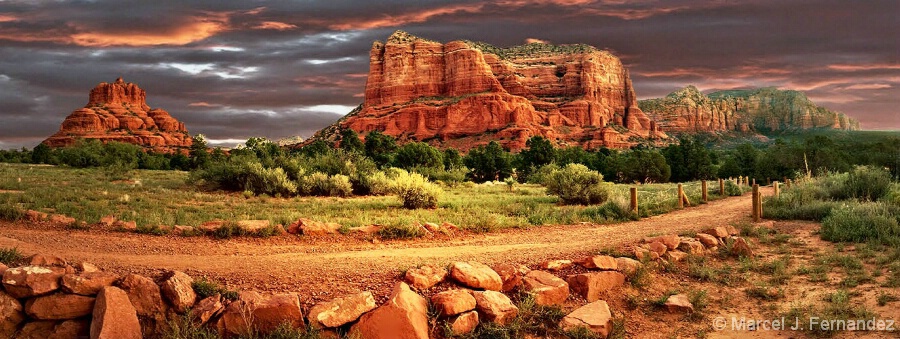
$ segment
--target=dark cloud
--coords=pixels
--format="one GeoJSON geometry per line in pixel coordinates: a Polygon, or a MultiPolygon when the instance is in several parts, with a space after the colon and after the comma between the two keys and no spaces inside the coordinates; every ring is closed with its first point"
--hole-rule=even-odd
{"type": "Polygon", "coordinates": [[[609,0],[379,1],[252,2],[232,0],[211,0],[186,2],[122,0],[0,2],[0,147],[32,146],[55,131],[66,114],[86,103],[90,87],[122,76],[147,90],[149,105],[166,109],[185,123],[192,133],[202,133],[215,140],[242,139],[252,136],[281,137],[311,134],[361,102],[371,42],[384,39],[398,28],[435,40],[470,39],[507,47],[533,38],[558,43],[586,43],[615,52],[629,66],[639,98],[659,97],[692,83],[703,90],[772,86],[806,91],[814,101],[858,118],[866,129],[900,129],[900,115],[894,110],[900,93],[900,3],[893,0],[848,1],[840,0],[790,1],[609,0]]]}

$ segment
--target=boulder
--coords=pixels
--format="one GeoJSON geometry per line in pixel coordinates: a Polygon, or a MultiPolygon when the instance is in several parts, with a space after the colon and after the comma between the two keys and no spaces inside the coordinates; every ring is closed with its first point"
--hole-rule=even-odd
{"type": "Polygon", "coordinates": [[[484,320],[500,325],[506,325],[516,317],[518,313],[518,309],[506,295],[500,292],[492,291],[479,291],[473,292],[476,302],[476,307],[484,320]]]}
{"type": "Polygon", "coordinates": [[[62,322],[50,321],[37,321],[26,323],[16,336],[17,339],[58,339],[85,338],[89,336],[90,322],[87,320],[78,319],[80,320],[67,320],[62,322]]]}
{"type": "Polygon", "coordinates": [[[108,215],[103,217],[102,217],[99,222],[100,225],[106,227],[110,227],[114,225],[118,219],[113,215],[108,215]]]}
{"type": "Polygon", "coordinates": [[[689,300],[688,296],[681,294],[676,294],[668,297],[664,305],[669,312],[676,313],[690,313],[694,311],[693,305],[689,300]]]}
{"type": "Polygon", "coordinates": [[[82,262],[77,264],[76,264],[75,268],[81,272],[84,273],[90,273],[99,272],[100,270],[97,266],[91,263],[87,262],[82,262]]]}
{"type": "Polygon", "coordinates": [[[7,269],[3,274],[3,286],[8,294],[17,299],[22,299],[51,293],[59,289],[60,283],[60,279],[65,273],[65,269],[57,267],[25,266],[7,269]]]}
{"type": "Polygon", "coordinates": [[[608,337],[612,326],[612,316],[608,304],[602,300],[598,300],[592,302],[577,309],[563,318],[559,324],[560,329],[567,331],[575,330],[576,328],[583,327],[588,329],[602,338],[608,337]]]}
{"type": "Polygon", "coordinates": [[[315,305],[310,309],[307,318],[311,327],[316,328],[326,327],[331,328],[339,327],[357,320],[362,315],[376,308],[375,298],[371,292],[367,291],[337,298],[327,302],[322,302],[315,305]]]}
{"type": "Polygon", "coordinates": [[[602,255],[594,255],[596,256],[587,257],[578,262],[583,267],[590,269],[607,270],[617,270],[617,264],[615,258],[610,256],[602,255]]]}
{"type": "Polygon", "coordinates": [[[625,281],[625,277],[622,273],[611,271],[604,271],[602,272],[595,272],[572,275],[568,276],[566,280],[571,290],[585,299],[590,302],[598,300],[603,293],[623,285],[625,281]]]}
{"type": "Polygon", "coordinates": [[[475,329],[479,323],[479,317],[477,311],[468,311],[457,316],[448,321],[449,326],[451,335],[457,336],[466,334],[470,333],[475,330],[475,329]]]}
{"type": "Polygon", "coordinates": [[[225,307],[222,302],[222,297],[218,294],[214,295],[201,300],[193,307],[192,314],[200,325],[204,325],[211,319],[221,314],[225,307]]]}
{"type": "Polygon", "coordinates": [[[720,242],[715,236],[708,234],[705,233],[701,233],[696,236],[699,241],[707,248],[711,249],[719,246],[720,242]]]}
{"type": "Polygon", "coordinates": [[[651,243],[658,242],[663,244],[668,248],[666,249],[672,250],[677,249],[679,245],[681,240],[679,236],[674,234],[666,235],[643,239],[645,243],[651,243]]]}
{"type": "Polygon", "coordinates": [[[441,225],[442,228],[452,232],[459,231],[460,229],[457,225],[447,222],[443,222],[441,225]]]}
{"type": "Polygon", "coordinates": [[[548,260],[550,261],[545,261],[541,263],[540,267],[545,270],[553,271],[557,271],[567,269],[573,267],[573,262],[570,260],[548,260]]]}
{"type": "Polygon", "coordinates": [[[562,305],[569,296],[569,285],[563,280],[550,273],[542,271],[535,270],[528,273],[523,279],[524,290],[534,297],[535,304],[547,306],[552,305],[562,305]]]}
{"type": "Polygon", "coordinates": [[[138,316],[147,317],[154,317],[164,313],[167,308],[163,301],[160,288],[152,279],[134,274],[129,274],[122,278],[116,285],[124,291],[125,291],[138,316]]]}
{"type": "Polygon", "coordinates": [[[119,220],[114,223],[113,227],[117,228],[124,231],[134,232],[138,230],[137,225],[135,221],[123,221],[119,220]]]}
{"type": "Polygon", "coordinates": [[[683,240],[679,246],[678,250],[689,254],[698,255],[702,255],[706,249],[704,245],[699,241],[692,238],[688,240],[688,239],[683,240]]]}
{"type": "Polygon", "coordinates": [[[304,235],[316,235],[337,234],[342,225],[336,223],[326,222],[319,222],[308,219],[302,218],[298,220],[298,225],[300,232],[304,235]]]}
{"type": "Polygon", "coordinates": [[[660,257],[661,257],[668,251],[668,247],[660,242],[653,242],[648,245],[651,252],[655,253],[660,257]]]}
{"type": "Polygon", "coordinates": [[[0,263],[0,277],[2,277],[2,276],[9,267],[2,263],[0,263]]]}
{"type": "Polygon", "coordinates": [[[59,320],[74,319],[92,314],[95,298],[92,297],[70,294],[57,293],[30,299],[26,302],[25,311],[31,318],[43,320],[59,320]]]}
{"type": "Polygon", "coordinates": [[[77,220],[74,218],[64,215],[57,214],[53,214],[51,215],[50,216],[49,221],[54,224],[65,225],[70,225],[75,224],[77,220]]]}
{"type": "Polygon", "coordinates": [[[616,258],[618,270],[627,276],[630,276],[644,265],[640,262],[631,258],[623,257],[616,258]]]}
{"type": "Polygon", "coordinates": [[[239,335],[248,333],[251,325],[262,334],[270,333],[280,326],[285,323],[294,328],[301,327],[304,323],[297,293],[284,293],[267,296],[263,296],[255,292],[242,292],[239,300],[228,305],[222,315],[226,331],[231,334],[239,335]],[[252,319],[252,323],[247,322],[252,319]]]}
{"type": "Polygon", "coordinates": [[[0,290],[0,338],[11,338],[19,326],[25,319],[22,306],[18,300],[0,290]]]}
{"type": "Polygon", "coordinates": [[[634,256],[639,260],[656,260],[660,258],[660,255],[657,253],[649,250],[649,249],[641,247],[635,247],[633,250],[634,256]]]}
{"type": "Polygon", "coordinates": [[[440,316],[447,317],[473,310],[476,306],[476,302],[470,291],[466,290],[455,289],[438,293],[432,296],[431,301],[435,309],[439,312],[440,316]]]}
{"type": "Polygon", "coordinates": [[[190,235],[194,234],[195,230],[194,227],[190,226],[175,225],[173,228],[173,233],[176,235],[190,235]]]}
{"type": "Polygon", "coordinates": [[[194,280],[185,273],[178,271],[169,271],[164,277],[161,286],[161,293],[177,313],[184,313],[193,306],[197,298],[197,296],[192,286],[194,280]]]}
{"type": "MultiPolygon", "coordinates": [[[[732,225],[726,225],[725,228],[727,232],[730,236],[736,236],[740,235],[740,231],[732,225]]],[[[769,221],[769,228],[773,227],[774,223],[775,222],[769,221]]]]}
{"type": "Polygon", "coordinates": [[[90,328],[90,335],[91,339],[139,339],[143,337],[140,324],[137,317],[137,313],[131,302],[129,297],[126,292],[116,287],[109,286],[102,288],[98,294],[92,314],[92,320],[90,328]]]}
{"type": "Polygon", "coordinates": [[[450,276],[463,285],[475,289],[479,289],[496,291],[500,291],[503,286],[503,282],[499,275],[492,269],[486,265],[476,262],[454,262],[450,268],[450,276]]]}
{"type": "Polygon", "coordinates": [[[715,227],[713,228],[707,229],[703,231],[703,233],[708,234],[720,239],[726,238],[730,235],[725,227],[715,227]]]}
{"type": "Polygon", "coordinates": [[[271,226],[270,220],[241,220],[236,222],[238,226],[242,228],[248,232],[252,234],[257,233],[271,226]]]}
{"type": "Polygon", "coordinates": [[[500,277],[503,283],[501,291],[505,292],[510,291],[521,285],[522,281],[522,276],[529,271],[527,267],[520,265],[516,265],[503,263],[492,266],[492,268],[500,277]]]}
{"type": "Polygon", "coordinates": [[[752,257],[754,253],[749,244],[745,239],[741,237],[735,238],[731,248],[732,255],[739,256],[748,257],[752,257]]]}
{"type": "Polygon", "coordinates": [[[51,255],[39,254],[35,254],[24,259],[25,265],[36,266],[46,266],[65,267],[69,264],[62,258],[57,256],[51,255]]]}
{"type": "Polygon", "coordinates": [[[365,339],[429,339],[428,306],[428,301],[411,290],[407,284],[400,282],[395,287],[391,296],[383,305],[368,313],[364,314],[356,324],[352,326],[349,333],[365,339]]]}
{"type": "Polygon", "coordinates": [[[90,296],[96,295],[103,287],[112,286],[115,281],[119,279],[118,275],[112,273],[100,272],[87,272],[89,273],[73,274],[67,274],[62,277],[61,281],[63,290],[68,293],[90,296]]]}
{"type": "Polygon", "coordinates": [[[47,213],[31,210],[29,210],[25,212],[25,220],[26,220],[30,222],[41,222],[49,218],[47,213]]]}
{"type": "Polygon", "coordinates": [[[443,230],[441,226],[435,223],[430,222],[426,222],[421,225],[428,231],[434,233],[442,232],[443,230]]]}
{"type": "Polygon", "coordinates": [[[442,267],[434,265],[423,265],[422,267],[415,269],[408,269],[405,275],[405,279],[414,289],[423,290],[430,288],[444,280],[448,274],[447,270],[442,267]]]}
{"type": "Polygon", "coordinates": [[[678,250],[673,250],[667,252],[664,257],[666,259],[673,262],[679,262],[684,260],[688,257],[688,253],[683,252],[678,250]]]}

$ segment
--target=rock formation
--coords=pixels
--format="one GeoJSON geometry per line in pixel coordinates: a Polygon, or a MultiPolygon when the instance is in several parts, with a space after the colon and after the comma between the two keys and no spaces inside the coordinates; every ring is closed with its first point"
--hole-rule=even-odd
{"type": "Polygon", "coordinates": [[[663,136],[638,106],[628,73],[621,61],[610,53],[585,45],[554,45],[535,43],[505,49],[471,41],[455,41],[444,44],[416,37],[398,30],[384,43],[375,41],[370,52],[370,67],[363,104],[336,124],[319,132],[316,138],[335,139],[339,128],[350,128],[362,134],[377,130],[400,139],[426,141],[434,144],[466,149],[495,140],[514,150],[523,148],[531,136],[541,135],[561,145],[576,145],[588,148],[607,147],[627,147],[639,141],[663,136]]]}
{"type": "Polygon", "coordinates": [[[64,120],[59,131],[47,139],[43,143],[53,147],[63,147],[73,145],[79,139],[96,139],[104,142],[115,141],[136,144],[150,151],[167,153],[184,152],[193,142],[183,123],[171,117],[167,111],[159,108],[151,109],[146,103],[146,92],[133,83],[126,83],[120,78],[113,83],[102,82],[91,91],[88,104],[83,108],[75,110],[64,120]]]}
{"type": "Polygon", "coordinates": [[[695,86],[689,86],[662,98],[639,101],[641,109],[657,122],[660,129],[666,132],[720,132],[729,131],[752,132],[766,132],[792,130],[823,129],[858,130],[859,123],[843,114],[815,105],[802,92],[769,88],[751,90],[740,90],[722,91],[704,95],[695,86]]]}

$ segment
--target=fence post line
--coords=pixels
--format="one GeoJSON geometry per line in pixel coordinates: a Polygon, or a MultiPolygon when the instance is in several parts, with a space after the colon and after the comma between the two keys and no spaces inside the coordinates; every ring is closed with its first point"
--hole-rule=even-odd
{"type": "Polygon", "coordinates": [[[677,186],[677,195],[678,205],[677,205],[679,209],[683,209],[684,208],[683,191],[683,186],[680,182],[677,186]]]}
{"type": "Polygon", "coordinates": [[[759,222],[760,218],[758,206],[759,202],[758,198],[759,192],[758,186],[754,185],[752,188],[752,218],[753,222],[759,222]]]}
{"type": "Polygon", "coordinates": [[[725,183],[724,179],[719,179],[719,187],[720,195],[724,197],[725,196],[726,196],[724,188],[725,187],[724,183],[725,183]]]}
{"type": "Polygon", "coordinates": [[[708,187],[706,179],[701,181],[702,189],[702,201],[704,202],[708,202],[708,187]]]}
{"type": "Polygon", "coordinates": [[[630,188],[631,198],[630,203],[631,210],[635,215],[639,215],[638,204],[637,187],[632,187],[630,188]]]}

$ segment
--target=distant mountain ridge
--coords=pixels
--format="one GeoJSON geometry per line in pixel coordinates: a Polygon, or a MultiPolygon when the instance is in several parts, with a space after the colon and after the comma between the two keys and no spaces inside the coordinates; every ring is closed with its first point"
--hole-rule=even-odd
{"type": "Polygon", "coordinates": [[[780,90],[773,87],[745,90],[734,90],[720,91],[705,95],[693,86],[688,86],[663,98],[640,100],[638,106],[665,132],[685,133],[704,132],[724,132],[731,131],[764,133],[768,132],[817,129],[859,130],[859,122],[843,114],[817,105],[807,98],[804,93],[792,90],[780,90]]]}

